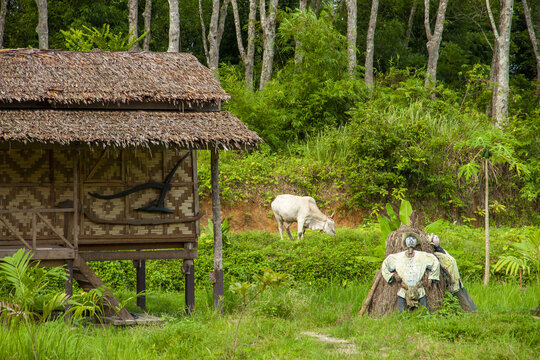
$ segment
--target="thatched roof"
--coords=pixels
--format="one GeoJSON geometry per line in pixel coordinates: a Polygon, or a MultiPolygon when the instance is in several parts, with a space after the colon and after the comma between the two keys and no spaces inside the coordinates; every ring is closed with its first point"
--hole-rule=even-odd
{"type": "Polygon", "coordinates": [[[174,146],[186,148],[207,148],[213,146],[228,149],[245,149],[254,147],[263,140],[233,115],[228,112],[198,112],[160,111],[116,111],[82,110],[0,110],[0,142],[51,143],[64,145],[81,143],[96,145],[125,147],[130,146],[174,146]]]}
{"type": "Polygon", "coordinates": [[[222,90],[210,70],[199,63],[193,55],[184,53],[128,52],[108,52],[100,51],[76,52],[52,50],[18,49],[0,50],[0,108],[2,103],[23,103],[34,102],[55,105],[128,103],[153,101],[174,104],[218,104],[229,99],[228,95],[222,90]]]}

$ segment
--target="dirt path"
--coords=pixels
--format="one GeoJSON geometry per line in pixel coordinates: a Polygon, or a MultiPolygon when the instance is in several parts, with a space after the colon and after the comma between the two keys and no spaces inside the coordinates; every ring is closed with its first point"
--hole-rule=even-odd
{"type": "Polygon", "coordinates": [[[337,353],[349,355],[356,354],[357,352],[357,348],[355,344],[343,339],[336,338],[328,336],[327,335],[313,332],[302,332],[302,334],[315,338],[319,341],[337,345],[335,351],[337,353]]]}

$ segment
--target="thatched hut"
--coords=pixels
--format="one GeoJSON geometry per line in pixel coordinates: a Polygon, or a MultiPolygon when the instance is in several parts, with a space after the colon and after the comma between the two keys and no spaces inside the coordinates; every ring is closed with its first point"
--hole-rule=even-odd
{"type": "MultiPolygon", "coordinates": [[[[133,260],[138,268],[138,290],[144,289],[144,259],[183,259],[186,278],[186,304],[190,309],[194,303],[193,260],[197,258],[197,244],[200,220],[197,173],[197,149],[209,149],[212,153],[213,208],[215,227],[215,299],[223,294],[218,173],[218,149],[254,149],[262,140],[233,115],[221,109],[221,104],[230,98],[219,86],[212,73],[190,54],[178,53],[69,52],[65,51],[20,49],[16,50],[0,50],[0,257],[12,254],[19,248],[26,248],[45,265],[67,264],[70,273],[84,288],[99,286],[101,282],[87,265],[86,261],[133,260]]],[[[125,310],[121,315],[127,321],[131,317],[125,310]]]]}
{"type": "MultiPolygon", "coordinates": [[[[360,314],[368,314],[376,316],[380,316],[391,313],[397,310],[397,293],[401,285],[395,282],[389,284],[384,280],[380,269],[376,274],[371,288],[361,310],[360,314]]],[[[402,239],[403,233],[414,233],[418,235],[419,243],[415,250],[434,254],[434,250],[427,236],[419,227],[413,226],[402,225],[399,229],[390,233],[387,239],[386,252],[386,256],[403,251],[402,239]]],[[[428,306],[430,311],[435,311],[443,305],[444,292],[446,288],[449,274],[447,270],[441,266],[441,270],[440,281],[434,283],[429,287],[425,287],[428,306]]],[[[462,302],[460,298],[461,305],[467,312],[471,310],[466,303],[462,302]]],[[[422,281],[425,285],[427,282],[428,272],[426,272],[422,281]]]]}

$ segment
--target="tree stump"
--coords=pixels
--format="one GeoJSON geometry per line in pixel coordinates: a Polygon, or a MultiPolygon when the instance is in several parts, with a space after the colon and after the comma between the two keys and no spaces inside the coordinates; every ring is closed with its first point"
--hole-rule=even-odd
{"type": "MultiPolygon", "coordinates": [[[[362,309],[360,315],[365,313],[376,316],[382,316],[393,312],[397,310],[397,294],[401,284],[394,282],[390,284],[385,281],[379,270],[375,276],[371,291],[365,301],[362,309]]],[[[433,254],[434,250],[426,235],[420,228],[402,225],[399,229],[390,233],[387,239],[386,252],[385,256],[395,253],[401,252],[405,250],[402,245],[402,235],[406,232],[413,232],[419,235],[418,240],[418,244],[414,251],[422,251],[433,254]]],[[[431,287],[425,287],[429,312],[433,312],[442,307],[443,303],[443,298],[447,283],[444,274],[447,271],[441,266],[441,275],[439,281],[432,283],[431,287]]],[[[422,282],[427,285],[428,271],[425,272],[422,282]]]]}

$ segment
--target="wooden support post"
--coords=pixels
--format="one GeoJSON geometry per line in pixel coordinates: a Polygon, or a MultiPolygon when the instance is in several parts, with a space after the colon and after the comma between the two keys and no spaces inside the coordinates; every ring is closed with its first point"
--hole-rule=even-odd
{"type": "MultiPolygon", "coordinates": [[[[67,278],[65,284],[65,293],[68,298],[71,298],[73,295],[73,289],[74,261],[72,260],[67,260],[67,264],[66,268],[67,278]]],[[[71,305],[66,304],[65,307],[65,311],[67,312],[71,306],[71,305]]],[[[70,315],[69,315],[67,316],[66,317],[66,322],[70,322],[70,315]]]]}
{"type": "MultiPolygon", "coordinates": [[[[138,294],[146,291],[146,277],[145,264],[145,260],[134,260],[134,265],[136,269],[136,276],[137,280],[136,287],[136,293],[138,294]]],[[[137,306],[142,309],[146,311],[146,295],[137,295],[137,306]]]]}
{"type": "MultiPolygon", "coordinates": [[[[184,260],[183,268],[185,268],[184,275],[185,273],[185,299],[186,313],[189,314],[195,310],[195,275],[194,277],[195,270],[194,261],[190,259],[188,260],[184,260]]],[[[197,157],[197,150],[192,150],[191,153],[193,186],[193,198],[194,214],[198,214],[200,210],[198,187],[197,157]]],[[[198,239],[200,235],[200,221],[198,218],[193,225],[194,233],[198,239]]],[[[186,243],[185,249],[193,250],[194,244],[193,243],[186,243]]]]}
{"type": "Polygon", "coordinates": [[[79,218],[79,173],[79,153],[76,149],[73,153],[73,206],[74,210],[73,225],[73,245],[76,252],[78,252],[78,248],[79,218]]]}
{"type": "Polygon", "coordinates": [[[32,249],[34,252],[37,248],[37,217],[36,213],[32,213],[32,249]]]}
{"type": "MultiPolygon", "coordinates": [[[[182,271],[185,276],[185,288],[184,292],[185,302],[185,310],[187,315],[189,315],[194,311],[195,305],[195,294],[194,271],[194,261],[191,259],[185,259],[183,262],[182,271]]],[[[185,246],[185,249],[193,250],[193,244],[188,242],[185,246]]]]}
{"type": "Polygon", "coordinates": [[[194,310],[195,306],[195,285],[194,278],[195,280],[194,273],[194,264],[193,260],[184,260],[184,263],[182,267],[185,277],[185,290],[184,294],[185,302],[185,310],[187,315],[191,314],[194,310]]]}
{"type": "Polygon", "coordinates": [[[223,311],[223,297],[224,293],[223,278],[222,243],[220,198],[219,189],[219,153],[217,147],[211,148],[211,174],[212,196],[213,225],[214,239],[214,271],[213,275],[214,280],[213,289],[213,304],[214,310],[223,311]]]}

